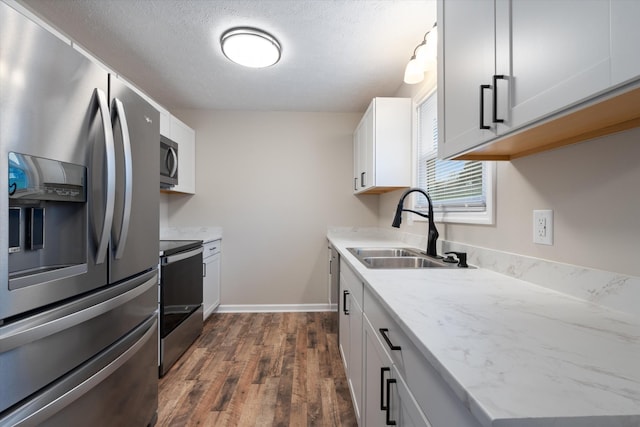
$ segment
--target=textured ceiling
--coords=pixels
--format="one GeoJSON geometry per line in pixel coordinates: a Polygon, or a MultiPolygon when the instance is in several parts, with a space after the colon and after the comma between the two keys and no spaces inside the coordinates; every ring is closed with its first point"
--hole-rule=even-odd
{"type": "Polygon", "coordinates": [[[363,111],[373,96],[392,96],[402,83],[404,68],[415,47],[436,20],[435,0],[20,0],[23,4],[76,41],[170,110],[178,108],[348,112],[363,111]],[[221,52],[218,40],[224,31],[235,26],[259,27],[273,34],[283,46],[282,60],[268,69],[248,69],[229,62],[221,52]]]}

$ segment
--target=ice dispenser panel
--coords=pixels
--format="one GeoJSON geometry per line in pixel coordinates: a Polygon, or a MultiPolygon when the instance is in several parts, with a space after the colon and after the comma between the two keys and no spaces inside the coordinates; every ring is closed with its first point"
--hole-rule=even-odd
{"type": "Polygon", "coordinates": [[[86,270],[87,256],[87,219],[86,170],[84,166],[13,152],[9,152],[9,159],[9,288],[14,289],[86,270]]]}

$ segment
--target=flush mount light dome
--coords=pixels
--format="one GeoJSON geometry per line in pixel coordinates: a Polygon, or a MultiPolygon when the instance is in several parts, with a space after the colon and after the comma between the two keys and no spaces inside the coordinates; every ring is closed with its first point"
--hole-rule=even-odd
{"type": "Polygon", "coordinates": [[[236,63],[247,67],[256,68],[268,67],[278,62],[281,56],[281,47],[278,41],[271,35],[261,30],[254,28],[243,27],[230,29],[223,34],[220,40],[222,50],[225,56],[230,60],[236,63]]]}

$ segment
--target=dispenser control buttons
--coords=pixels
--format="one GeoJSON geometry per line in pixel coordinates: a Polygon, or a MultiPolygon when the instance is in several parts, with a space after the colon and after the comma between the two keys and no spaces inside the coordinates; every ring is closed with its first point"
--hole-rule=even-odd
{"type": "Polygon", "coordinates": [[[9,243],[8,241],[9,250],[8,248],[9,253],[16,253],[21,251],[20,241],[21,239],[21,232],[20,234],[21,226],[21,214],[22,210],[17,207],[9,207],[9,243]]]}
{"type": "Polygon", "coordinates": [[[28,219],[26,242],[28,249],[33,250],[44,249],[45,212],[45,209],[41,207],[35,207],[33,208],[29,208],[29,215],[27,215],[27,221],[28,219]]]}

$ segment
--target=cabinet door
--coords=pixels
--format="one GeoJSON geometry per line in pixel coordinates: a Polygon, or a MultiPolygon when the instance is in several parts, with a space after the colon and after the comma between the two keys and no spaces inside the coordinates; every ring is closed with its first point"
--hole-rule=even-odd
{"type": "Polygon", "coordinates": [[[360,142],[361,169],[361,189],[365,190],[375,186],[376,182],[375,155],[375,136],[374,132],[375,122],[375,99],[370,105],[364,116],[363,127],[363,136],[360,142]]]}
{"type": "Polygon", "coordinates": [[[507,74],[510,85],[510,115],[507,119],[511,128],[520,127],[554,113],[588,98],[606,89],[610,82],[610,43],[609,0],[585,0],[578,3],[574,0],[538,0],[534,1],[514,0],[510,2],[496,1],[498,43],[496,52],[497,74],[507,74]],[[512,68],[500,68],[504,63],[512,68]],[[501,35],[510,33],[510,38],[501,35]],[[511,7],[505,14],[504,9],[511,7]]]}
{"type": "Polygon", "coordinates": [[[172,188],[172,191],[195,194],[195,131],[171,115],[171,139],[178,143],[179,162],[178,166],[179,184],[172,188]]]}
{"type": "Polygon", "coordinates": [[[359,157],[360,149],[360,138],[362,138],[362,122],[360,122],[354,133],[353,140],[353,190],[355,194],[359,191],[360,183],[360,161],[359,157]]]}
{"type": "Polygon", "coordinates": [[[339,304],[339,349],[345,368],[345,372],[348,376],[349,364],[350,333],[349,320],[350,292],[346,286],[344,278],[341,274],[340,276],[339,287],[339,295],[340,299],[339,304]]]}
{"type": "Polygon", "coordinates": [[[495,69],[495,42],[494,31],[495,25],[494,0],[438,0],[438,24],[441,43],[438,61],[438,75],[439,157],[448,157],[473,147],[496,136],[496,126],[492,123],[491,108],[492,92],[490,88],[481,89],[481,85],[491,85],[495,69]],[[490,129],[481,129],[481,114],[483,125],[490,129]],[[480,103],[483,96],[484,102],[480,103]]]}
{"type": "Polygon", "coordinates": [[[349,312],[349,328],[350,330],[349,335],[350,345],[348,379],[351,388],[355,413],[358,420],[361,419],[363,395],[362,390],[363,360],[363,312],[356,299],[352,297],[349,312]]]}
{"type": "Polygon", "coordinates": [[[203,303],[204,307],[203,314],[204,319],[208,318],[211,314],[220,304],[220,252],[204,259],[205,267],[203,281],[203,303]]]}
{"type": "Polygon", "coordinates": [[[354,191],[357,193],[365,191],[375,185],[375,173],[374,164],[375,160],[374,147],[374,124],[375,99],[369,106],[359,124],[354,139],[354,185],[355,183],[354,191]]]}
{"type": "Polygon", "coordinates": [[[612,73],[612,85],[616,85],[640,78],[640,55],[638,55],[638,40],[640,40],[640,26],[638,22],[640,18],[640,1],[611,1],[611,37],[612,61],[611,65],[612,73]]]}
{"type": "MultiPolygon", "coordinates": [[[[396,425],[406,427],[433,427],[420,409],[415,399],[411,393],[407,385],[402,377],[394,366],[392,369],[392,378],[396,381],[388,389],[388,394],[389,408],[392,420],[396,421],[396,425]]],[[[452,423],[447,425],[456,425],[452,423]]]]}
{"type": "Polygon", "coordinates": [[[167,110],[163,109],[159,109],[160,115],[160,134],[170,139],[171,139],[171,114],[167,110]]]}
{"type": "Polygon", "coordinates": [[[362,356],[363,340],[362,324],[363,314],[362,310],[363,294],[363,284],[345,262],[340,262],[340,287],[341,305],[339,317],[339,345],[342,358],[345,365],[345,371],[351,393],[355,414],[359,424],[362,405],[362,366],[363,360],[362,356]]]}
{"type": "Polygon", "coordinates": [[[364,358],[363,387],[365,396],[363,413],[364,425],[368,427],[380,427],[385,426],[386,407],[387,403],[385,392],[386,380],[390,378],[392,362],[381,346],[374,330],[365,318],[364,325],[364,345],[365,351],[364,358]]]}
{"type": "Polygon", "coordinates": [[[393,366],[390,358],[385,351],[374,329],[368,321],[365,314],[364,321],[364,366],[363,385],[365,398],[363,411],[364,425],[368,427],[381,427],[389,425],[394,421],[397,426],[411,426],[430,427],[429,423],[419,407],[397,369],[393,366]]]}

